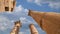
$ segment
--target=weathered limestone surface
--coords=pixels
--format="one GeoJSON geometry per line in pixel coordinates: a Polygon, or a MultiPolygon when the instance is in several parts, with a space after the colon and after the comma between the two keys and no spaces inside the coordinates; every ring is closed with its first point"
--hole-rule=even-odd
{"type": "Polygon", "coordinates": [[[20,21],[16,21],[14,27],[10,33],[11,34],[19,34],[19,30],[21,26],[21,25],[20,21]]]}
{"type": "Polygon", "coordinates": [[[30,10],[29,12],[29,16],[31,16],[38,24],[44,31],[46,31],[47,34],[60,34],[60,13],[50,12],[38,12],[30,10]]]}
{"type": "Polygon", "coordinates": [[[11,11],[9,12],[13,11],[13,10],[16,5],[16,0],[0,0],[0,12],[11,11]]]}
{"type": "Polygon", "coordinates": [[[31,33],[32,34],[38,34],[38,32],[34,25],[35,24],[30,24],[29,26],[31,33]]]}

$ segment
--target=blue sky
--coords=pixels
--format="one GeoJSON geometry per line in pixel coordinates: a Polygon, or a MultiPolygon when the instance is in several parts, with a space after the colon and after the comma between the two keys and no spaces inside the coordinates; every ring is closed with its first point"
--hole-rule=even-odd
{"type": "Polygon", "coordinates": [[[30,24],[32,23],[36,25],[35,26],[37,29],[39,33],[40,34],[46,34],[38,25],[34,20],[32,17],[28,16],[28,12],[30,12],[27,10],[31,9],[29,10],[34,10],[42,12],[55,12],[59,13],[60,11],[60,0],[16,0],[16,6],[13,12],[6,12],[0,13],[0,34],[10,34],[11,29],[13,28],[14,22],[15,21],[21,20],[22,26],[20,30],[19,34],[30,34],[29,25],[30,24]]]}

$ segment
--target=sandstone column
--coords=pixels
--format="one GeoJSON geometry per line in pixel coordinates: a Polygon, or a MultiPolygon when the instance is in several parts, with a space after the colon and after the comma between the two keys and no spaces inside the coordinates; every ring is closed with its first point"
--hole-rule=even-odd
{"type": "Polygon", "coordinates": [[[16,21],[14,26],[11,32],[9,33],[12,34],[18,34],[19,32],[20,27],[21,29],[21,25],[20,21],[16,21]]]}
{"type": "Polygon", "coordinates": [[[31,33],[32,34],[38,34],[38,32],[34,25],[35,24],[31,24],[29,25],[31,33]]]}
{"type": "Polygon", "coordinates": [[[12,12],[14,9],[16,5],[16,0],[0,0],[0,12],[6,12],[4,11],[12,12]]]}

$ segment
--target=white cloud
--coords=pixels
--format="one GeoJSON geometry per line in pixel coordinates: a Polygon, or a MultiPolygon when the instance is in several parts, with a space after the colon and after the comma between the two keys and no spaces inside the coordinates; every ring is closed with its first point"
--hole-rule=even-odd
{"type": "MultiPolygon", "coordinates": [[[[43,2],[44,3],[49,3],[48,7],[49,6],[52,8],[60,8],[60,1],[58,0],[34,0],[34,4],[35,2],[36,4],[41,6],[43,2]]],[[[31,0],[30,2],[32,2],[31,0]]]]}
{"type": "Polygon", "coordinates": [[[24,32],[19,32],[19,34],[24,34],[24,32]]]}
{"type": "Polygon", "coordinates": [[[14,23],[11,23],[9,19],[7,17],[0,15],[0,30],[3,31],[7,30],[8,28],[12,28],[12,24],[14,23]]]}
{"type": "MultiPolygon", "coordinates": [[[[26,17],[20,17],[20,19],[21,23],[26,24],[33,24],[37,25],[37,23],[33,20],[31,20],[26,17]]],[[[29,18],[30,18],[30,17],[29,16],[29,18]]],[[[31,17],[31,19],[32,19],[32,18],[31,17]]]]}
{"type": "Polygon", "coordinates": [[[12,14],[19,15],[27,15],[28,13],[28,9],[23,8],[22,5],[18,5],[20,6],[16,6],[13,12],[12,13],[12,14]]]}
{"type": "Polygon", "coordinates": [[[24,8],[20,5],[14,8],[16,9],[13,11],[22,11],[24,8]]]}
{"type": "Polygon", "coordinates": [[[36,3],[36,4],[41,6],[41,0],[35,0],[34,3],[36,3]]]}
{"type": "Polygon", "coordinates": [[[28,9],[24,9],[24,11],[26,14],[27,16],[29,11],[28,9]]]}
{"type": "Polygon", "coordinates": [[[56,2],[58,3],[54,2],[56,3],[52,2],[48,5],[52,8],[58,8],[56,9],[60,8],[60,2],[56,2]]]}
{"type": "Polygon", "coordinates": [[[27,0],[28,2],[32,2],[32,0],[27,0]]]}
{"type": "Polygon", "coordinates": [[[20,20],[24,21],[26,18],[25,17],[21,17],[20,20]]]}
{"type": "Polygon", "coordinates": [[[24,23],[33,23],[25,17],[20,17],[21,22],[24,23]]]}

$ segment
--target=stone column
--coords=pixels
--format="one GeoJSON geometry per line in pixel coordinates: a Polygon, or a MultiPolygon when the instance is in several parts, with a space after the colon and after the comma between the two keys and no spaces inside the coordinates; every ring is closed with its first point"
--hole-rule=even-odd
{"type": "Polygon", "coordinates": [[[12,12],[14,9],[16,5],[16,0],[0,0],[0,12],[6,12],[4,11],[12,12]]]}
{"type": "Polygon", "coordinates": [[[12,34],[18,34],[19,32],[20,27],[21,29],[21,25],[20,21],[16,21],[14,26],[11,32],[9,33],[12,34]]]}
{"type": "Polygon", "coordinates": [[[34,25],[35,24],[30,24],[29,26],[31,33],[32,34],[38,34],[38,32],[34,25]]]}

